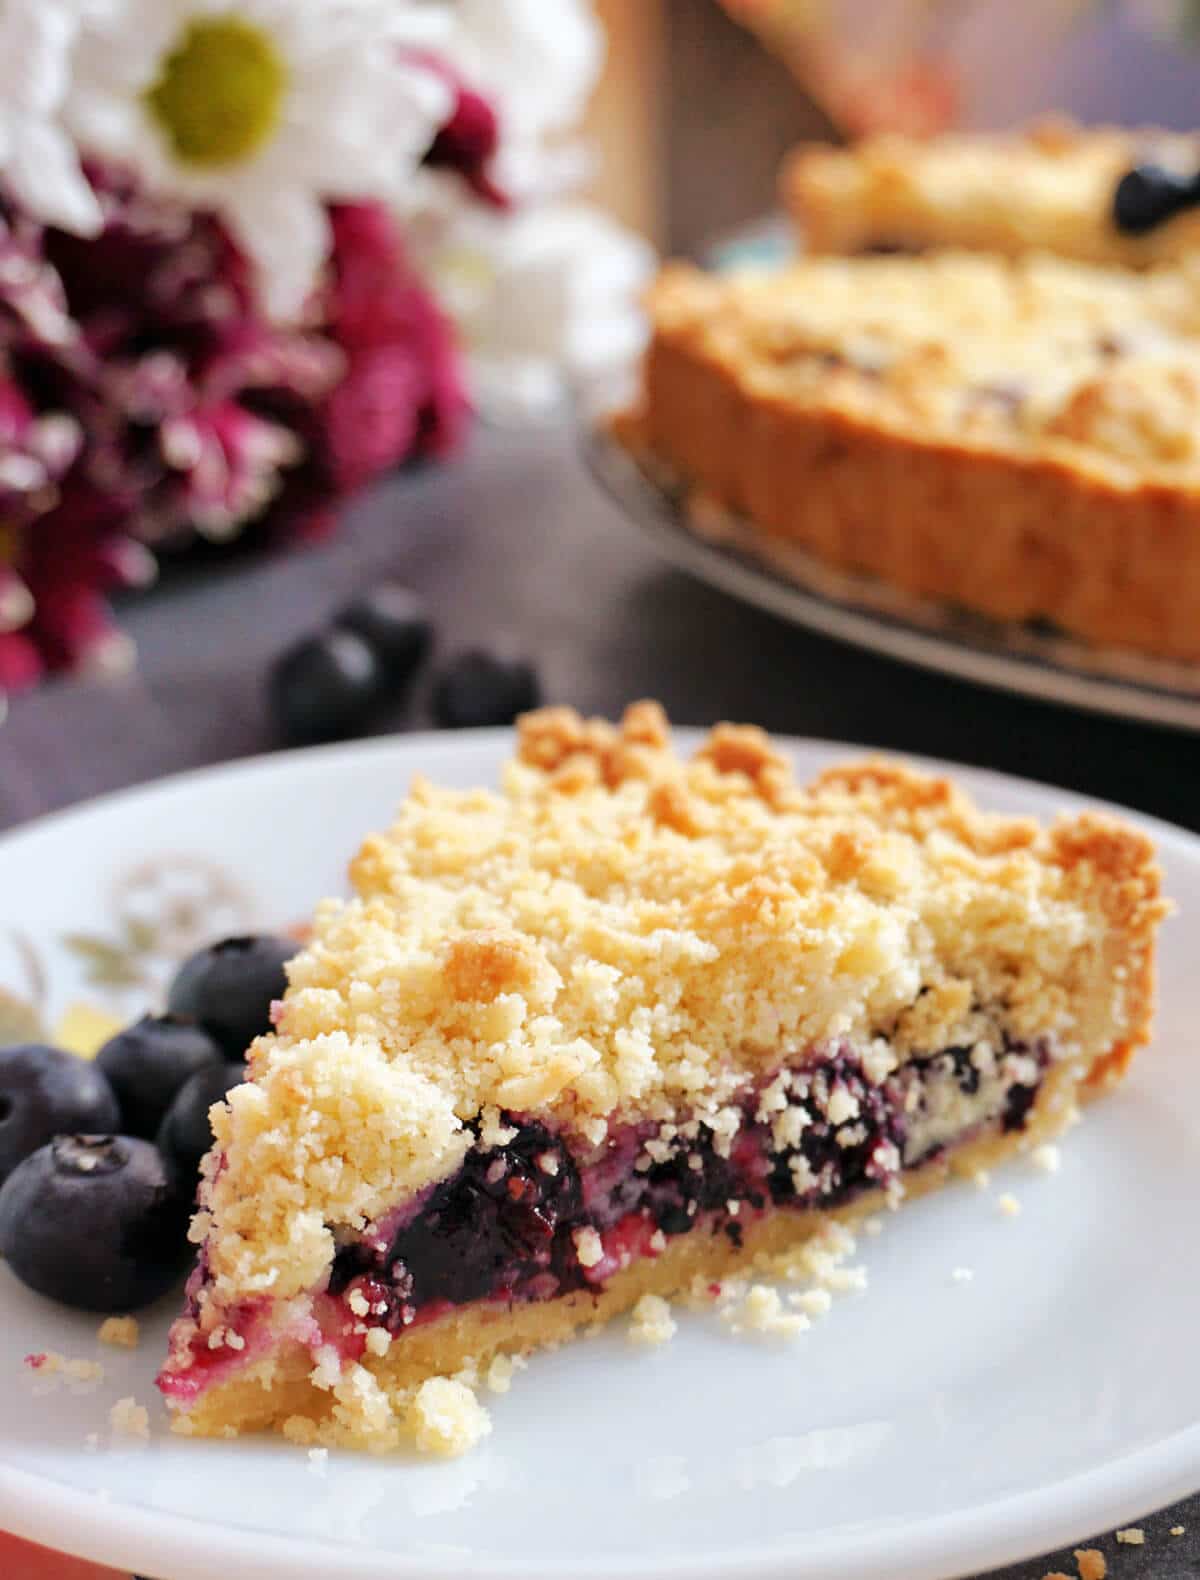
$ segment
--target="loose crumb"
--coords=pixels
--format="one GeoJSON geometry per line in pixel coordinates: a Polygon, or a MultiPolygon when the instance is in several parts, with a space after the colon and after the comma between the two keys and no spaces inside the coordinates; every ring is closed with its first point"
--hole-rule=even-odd
{"type": "Polygon", "coordinates": [[[491,1392],[497,1394],[506,1394],[510,1390],[513,1376],[516,1368],[512,1357],[502,1353],[494,1356],[490,1364],[486,1378],[486,1385],[491,1392]]]}
{"type": "Polygon", "coordinates": [[[1107,1562],[1103,1554],[1097,1548],[1077,1549],[1074,1554],[1079,1572],[1080,1580],[1106,1580],[1107,1572],[1107,1562]]]}
{"type": "Polygon", "coordinates": [[[138,1404],[132,1396],[126,1396],[114,1403],[109,1412],[110,1427],[115,1435],[144,1439],[149,1439],[149,1416],[146,1408],[138,1404]]]}
{"type": "Polygon", "coordinates": [[[1116,1530],[1115,1536],[1118,1543],[1139,1546],[1144,1545],[1145,1535],[1143,1528],[1133,1527],[1116,1530]]]}
{"type": "Polygon", "coordinates": [[[72,1358],[55,1351],[28,1353],[24,1358],[24,1363],[27,1368],[36,1373],[39,1380],[64,1378],[73,1383],[91,1384],[103,1382],[105,1375],[104,1366],[96,1361],[84,1358],[72,1358]]]}
{"type": "Polygon", "coordinates": [[[1052,1571],[1043,1576],[1041,1580],[1074,1580],[1074,1577],[1068,1575],[1060,1571],[1052,1571]]]}
{"type": "Polygon", "coordinates": [[[420,1451],[444,1457],[457,1457],[469,1451],[491,1431],[491,1418],[469,1387],[453,1378],[435,1377],[426,1380],[417,1390],[411,1409],[410,1421],[417,1447],[420,1451]]]}
{"type": "Polygon", "coordinates": [[[386,1329],[379,1327],[371,1327],[367,1332],[365,1340],[366,1350],[375,1357],[382,1357],[388,1353],[392,1341],[391,1335],[386,1329]]]}
{"type": "Polygon", "coordinates": [[[97,1361],[81,1358],[67,1359],[62,1369],[65,1375],[69,1380],[87,1383],[104,1381],[105,1373],[103,1365],[97,1361]]]}
{"type": "Polygon", "coordinates": [[[734,1333],[748,1332],[772,1338],[794,1338],[811,1326],[808,1317],[800,1312],[787,1312],[777,1290],[767,1285],[757,1284],[752,1286],[737,1305],[721,1314],[734,1333]]]}
{"type": "Polygon", "coordinates": [[[971,1282],[974,1276],[973,1270],[967,1267],[961,1266],[955,1268],[951,1275],[953,1282],[960,1284],[965,1284],[971,1282]]]}
{"type": "Polygon", "coordinates": [[[1058,1172],[1061,1164],[1061,1154],[1059,1148],[1051,1144],[1042,1144],[1035,1148],[1031,1155],[1032,1161],[1036,1167],[1047,1173],[1052,1174],[1058,1172]]]}
{"type": "Polygon", "coordinates": [[[832,1297],[827,1289],[816,1288],[794,1294],[789,1297],[789,1303],[794,1305],[810,1317],[821,1316],[827,1314],[832,1305],[832,1297]]]}
{"type": "Polygon", "coordinates": [[[586,1268],[594,1267],[602,1260],[604,1255],[602,1241],[597,1231],[590,1226],[574,1231],[573,1240],[580,1265],[586,1268]]]}
{"type": "Polygon", "coordinates": [[[1182,1537],[1185,1533],[1185,1527],[1181,1525],[1176,1525],[1170,1529],[1169,1533],[1171,1537],[1182,1537]]]}
{"type": "Polygon", "coordinates": [[[980,1168],[976,1170],[971,1176],[973,1184],[977,1190],[982,1191],[986,1190],[990,1184],[990,1174],[988,1170],[980,1168]]]}
{"type": "Polygon", "coordinates": [[[328,1449],[321,1447],[308,1448],[307,1455],[309,1472],[323,1477],[327,1471],[328,1457],[328,1449]]]}
{"type": "Polygon", "coordinates": [[[97,1335],[100,1342],[115,1347],[132,1349],[137,1347],[140,1337],[139,1321],[133,1316],[110,1316],[102,1322],[97,1335]]]}
{"type": "Polygon", "coordinates": [[[677,1331],[677,1324],[671,1314],[671,1309],[667,1301],[658,1296],[647,1294],[641,1297],[634,1306],[628,1336],[630,1342],[637,1345],[649,1347],[660,1345],[670,1340],[677,1331]]]}
{"type": "Polygon", "coordinates": [[[1017,1198],[1010,1193],[1006,1193],[999,1198],[997,1204],[1003,1214],[1013,1218],[1021,1213],[1021,1205],[1017,1198]]]}

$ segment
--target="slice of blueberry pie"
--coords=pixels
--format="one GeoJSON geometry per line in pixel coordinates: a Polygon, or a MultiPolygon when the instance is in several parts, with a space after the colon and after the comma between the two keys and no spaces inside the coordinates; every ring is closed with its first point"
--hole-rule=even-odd
{"type": "Polygon", "coordinates": [[[803,789],[760,730],[720,725],[689,762],[673,753],[661,709],[643,702],[617,728],[556,708],[526,716],[500,793],[448,791],[417,782],[389,833],[369,838],[351,866],[354,898],[322,905],[269,1035],[252,1045],[249,1079],[218,1108],[193,1236],[202,1250],[159,1382],[183,1430],[212,1435],[271,1425],[298,1439],[385,1448],[400,1440],[411,1400],[462,1367],[547,1344],[629,1308],[643,1295],[679,1293],[793,1249],[822,1225],[893,1204],[1061,1130],[1082,1097],[1116,1081],[1149,1031],[1155,928],[1164,911],[1152,846],[1140,833],[1097,814],[1037,825],[979,813],[949,782],[876,761],[837,768],[803,789]]]}

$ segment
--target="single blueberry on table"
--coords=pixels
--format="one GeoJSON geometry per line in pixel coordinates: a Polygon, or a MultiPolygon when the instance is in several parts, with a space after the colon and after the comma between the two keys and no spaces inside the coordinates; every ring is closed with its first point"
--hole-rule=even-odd
{"type": "Polygon", "coordinates": [[[201,1023],[221,1047],[227,1060],[241,1060],[253,1039],[270,1030],[270,1004],[283,996],[287,986],[285,964],[298,952],[299,946],[293,939],[268,935],[247,935],[224,939],[190,957],[180,968],[168,991],[168,1008],[172,1014],[188,1016],[201,1023]]]}
{"type": "Polygon", "coordinates": [[[453,659],[442,669],[434,687],[433,706],[436,721],[446,728],[465,728],[511,724],[520,714],[537,707],[541,699],[541,688],[535,668],[527,661],[500,657],[481,650],[470,650],[453,659]]]}
{"type": "Polygon", "coordinates": [[[141,1139],[109,1135],[60,1135],[21,1162],[0,1188],[0,1253],[20,1280],[36,1292],[73,1307],[94,1312],[128,1312],[149,1304],[172,1287],[187,1260],[187,1200],[177,1189],[171,1170],[154,1145],[141,1139]]]}
{"type": "Polygon", "coordinates": [[[369,643],[354,630],[335,628],[303,640],[284,654],[272,668],[269,681],[269,703],[280,736],[293,745],[313,744],[353,736],[367,725],[386,697],[386,679],[383,663],[369,643]]]}
{"type": "Polygon", "coordinates": [[[246,1068],[243,1063],[228,1061],[198,1071],[187,1080],[177,1093],[163,1120],[156,1139],[159,1149],[179,1173],[181,1188],[194,1189],[201,1160],[210,1148],[213,1140],[209,1112],[214,1104],[221,1101],[232,1088],[245,1080],[246,1068]]]}
{"type": "Polygon", "coordinates": [[[196,1072],[222,1063],[222,1052],[215,1039],[193,1018],[174,1014],[158,1017],[148,1015],[116,1034],[99,1051],[95,1062],[108,1080],[119,1101],[122,1132],[152,1140],[177,1092],[196,1072]]]}
{"type": "Polygon", "coordinates": [[[120,1119],[117,1100],[104,1073],[94,1064],[59,1049],[37,1044],[21,1044],[0,1049],[0,1184],[27,1157],[58,1133],[76,1130],[103,1131],[118,1129],[120,1119]]]}
{"type": "Polygon", "coordinates": [[[388,680],[401,685],[410,680],[428,652],[432,641],[432,626],[422,600],[411,590],[397,583],[383,583],[367,592],[344,610],[335,620],[335,628],[352,631],[366,642],[386,669],[388,680]]]}

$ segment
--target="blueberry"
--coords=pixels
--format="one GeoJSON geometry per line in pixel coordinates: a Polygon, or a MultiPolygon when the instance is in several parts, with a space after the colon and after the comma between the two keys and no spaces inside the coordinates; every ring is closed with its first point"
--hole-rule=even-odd
{"type": "Polygon", "coordinates": [[[104,1073],[92,1063],[55,1048],[38,1045],[19,1045],[0,1049],[0,1185],[23,1160],[57,1134],[77,1130],[111,1130],[120,1123],[117,1101],[104,1073]]]}
{"type": "Polygon", "coordinates": [[[432,637],[432,627],[422,602],[414,592],[396,583],[383,583],[365,594],[341,613],[334,624],[337,629],[350,630],[362,638],[374,652],[392,681],[400,683],[409,681],[429,650],[432,637]]]}
{"type": "Polygon", "coordinates": [[[517,659],[508,660],[479,650],[472,650],[459,655],[443,668],[436,683],[433,698],[434,713],[438,723],[451,728],[511,724],[519,714],[539,706],[540,686],[535,669],[530,663],[517,659]]]}
{"type": "Polygon", "coordinates": [[[254,1038],[270,1030],[271,1003],[282,997],[287,985],[285,965],[299,950],[295,940],[262,934],[228,938],[188,958],[176,975],[168,992],[168,1009],[175,1015],[189,1016],[200,1022],[221,1046],[227,1059],[240,1060],[254,1038]]]}
{"type": "Polygon", "coordinates": [[[187,1259],[187,1207],[163,1158],[151,1143],[122,1135],[60,1135],[24,1160],[0,1188],[0,1252],[20,1280],[35,1291],[73,1307],[96,1312],[131,1311],[151,1302],[173,1285],[187,1259]]]}
{"type": "Polygon", "coordinates": [[[223,1062],[198,1071],[187,1080],[177,1093],[163,1120],[156,1139],[160,1150],[179,1172],[181,1183],[194,1183],[202,1159],[211,1147],[213,1139],[209,1116],[210,1108],[225,1097],[228,1091],[245,1080],[246,1066],[238,1062],[223,1062]]]}
{"type": "Polygon", "coordinates": [[[121,1127],[126,1134],[152,1139],[180,1087],[197,1071],[220,1064],[223,1054],[211,1035],[192,1018],[173,1014],[160,1017],[146,1016],[115,1035],[99,1051],[95,1062],[108,1080],[120,1104],[121,1127]]]}
{"type": "Polygon", "coordinates": [[[276,724],[283,738],[292,744],[309,744],[351,736],[364,728],[385,697],[385,680],[382,663],[366,640],[352,629],[335,629],[307,638],[286,652],[274,665],[269,680],[269,701],[276,724]]]}
{"type": "Polygon", "coordinates": [[[1122,176],[1115,189],[1113,201],[1113,219],[1117,228],[1124,233],[1135,235],[1146,233],[1194,200],[1191,182],[1185,177],[1152,163],[1145,163],[1132,168],[1122,176]]]}

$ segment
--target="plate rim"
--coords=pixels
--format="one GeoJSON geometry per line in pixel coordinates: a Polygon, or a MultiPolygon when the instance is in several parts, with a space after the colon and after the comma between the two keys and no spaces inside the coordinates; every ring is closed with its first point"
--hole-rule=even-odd
{"type": "MultiPolygon", "coordinates": [[[[1147,1515],[1200,1489],[1200,1422],[1046,1486],[914,1522],[894,1520],[869,1532],[834,1533],[803,1547],[744,1548],[714,1552],[703,1560],[622,1559],[571,1565],[569,1580],[846,1580],[885,1571],[896,1580],[938,1580],[1040,1556],[1091,1534],[1147,1515]]],[[[98,1563],[159,1571],[173,1580],[210,1580],[215,1565],[228,1562],[244,1580],[331,1580],[331,1543],[204,1522],[205,1517],[162,1512],[91,1496],[64,1482],[0,1463],[0,1529],[98,1563]],[[204,1542],[194,1540],[203,1523],[204,1542]]],[[[300,769],[319,771],[344,760],[348,773],[361,761],[392,757],[416,771],[421,750],[452,748],[493,754],[499,767],[513,731],[503,728],[455,731],[430,730],[249,757],[175,773],[101,795],[17,825],[0,835],[0,863],[13,845],[53,840],[61,829],[151,798],[300,769]]],[[[1126,817],[1200,868],[1200,835],[1170,822],[1054,784],[975,765],[889,750],[881,754],[960,778],[976,794],[1006,790],[1054,795],[1063,812],[1086,807],[1126,817]]],[[[562,1580],[559,1560],[502,1558],[483,1565],[475,1557],[427,1556],[416,1560],[350,1545],[346,1572],[366,1580],[448,1580],[466,1573],[503,1580],[562,1580]]],[[[786,752],[814,751],[823,756],[879,753],[877,748],[833,740],[779,734],[774,739],[786,752]]],[[[680,725],[674,732],[681,746],[689,749],[704,731],[680,725]]]]}
{"type": "Polygon", "coordinates": [[[1200,697],[1132,678],[1093,674],[1037,653],[995,652],[951,635],[925,630],[896,616],[887,616],[826,597],[787,578],[785,574],[745,552],[710,542],[684,525],[667,491],[657,486],[638,463],[601,425],[581,428],[580,447],[588,471],[622,513],[670,562],[711,586],[819,635],[933,672],[1003,692],[1137,722],[1191,732],[1200,731],[1200,697]]]}

